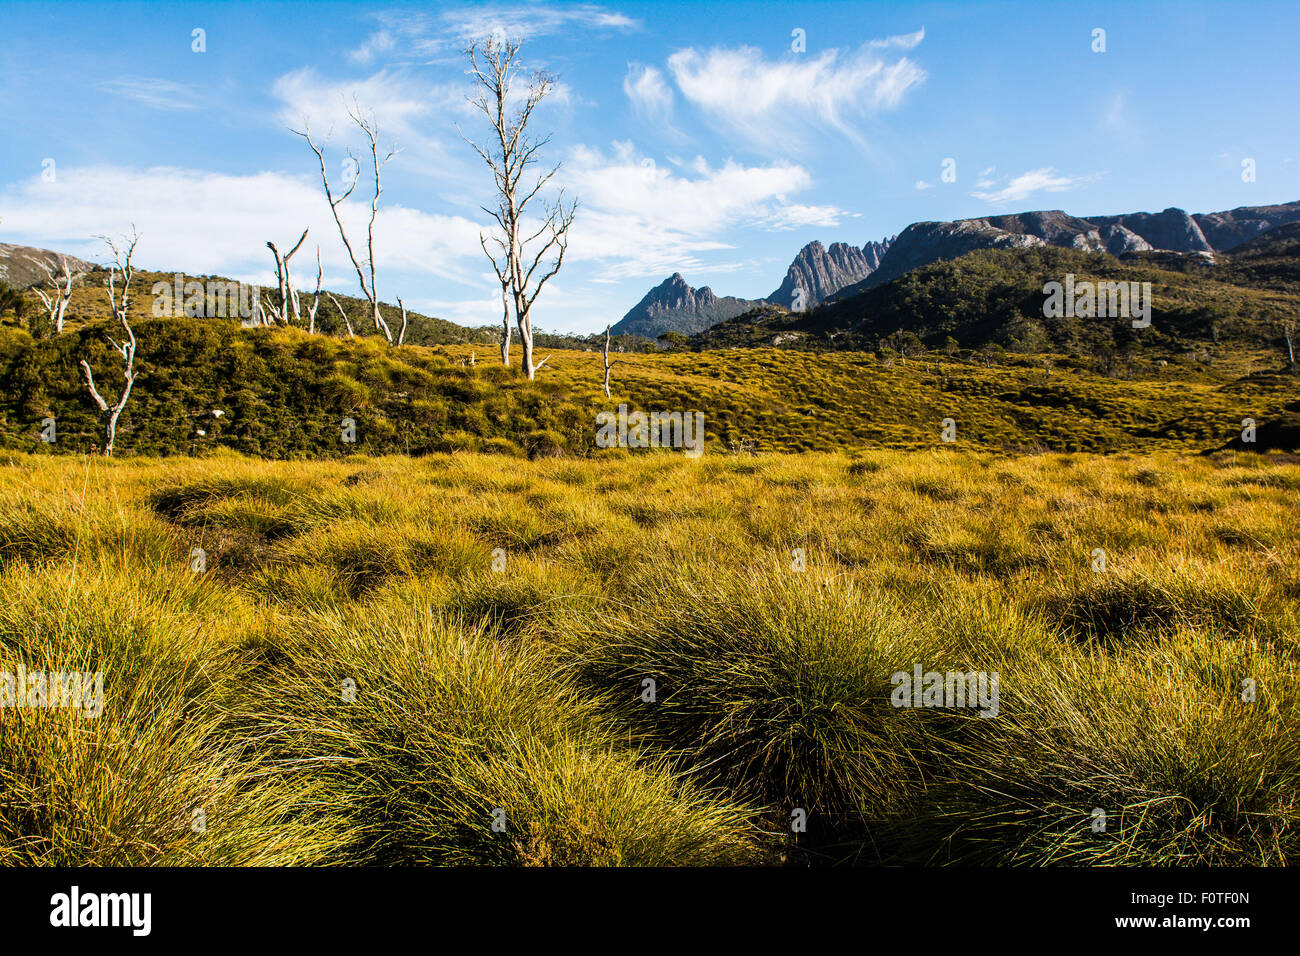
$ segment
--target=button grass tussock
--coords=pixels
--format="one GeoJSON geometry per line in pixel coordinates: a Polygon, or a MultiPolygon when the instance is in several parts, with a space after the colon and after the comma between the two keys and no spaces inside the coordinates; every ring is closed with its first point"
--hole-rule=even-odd
{"type": "Polygon", "coordinates": [[[102,674],[103,714],[49,705],[0,707],[0,860],[43,863],[447,863],[669,865],[753,863],[1282,864],[1295,860],[1300,761],[1296,464],[1230,452],[1198,457],[1167,450],[1132,457],[872,449],[858,454],[710,455],[690,463],[668,452],[516,461],[470,453],[280,463],[239,457],[92,460],[16,453],[0,470],[0,672],[102,674]],[[973,696],[952,699],[954,680],[973,696]]]}

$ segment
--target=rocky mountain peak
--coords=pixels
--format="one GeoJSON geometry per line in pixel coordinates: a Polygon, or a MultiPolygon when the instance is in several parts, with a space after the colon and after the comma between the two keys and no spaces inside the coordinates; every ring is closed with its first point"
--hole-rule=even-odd
{"type": "Polygon", "coordinates": [[[769,301],[793,309],[814,307],[840,289],[864,279],[878,267],[890,240],[886,239],[879,242],[871,242],[860,248],[844,242],[836,242],[826,247],[819,241],[810,242],[800,250],[791,264],[781,285],[768,297],[769,301]]]}

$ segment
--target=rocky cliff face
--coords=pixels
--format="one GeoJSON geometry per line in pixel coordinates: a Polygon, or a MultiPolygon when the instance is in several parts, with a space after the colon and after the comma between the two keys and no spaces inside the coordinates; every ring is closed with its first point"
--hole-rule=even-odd
{"type": "Polygon", "coordinates": [[[880,285],[916,268],[933,262],[949,260],[979,249],[1002,248],[1014,249],[1048,244],[1044,238],[1031,233],[1011,231],[995,226],[987,219],[970,219],[951,222],[921,222],[910,225],[894,240],[879,267],[864,281],[839,291],[840,297],[880,285]]]}
{"type": "Polygon", "coordinates": [[[877,269],[891,241],[887,239],[880,242],[871,242],[860,248],[844,243],[834,243],[828,248],[818,241],[811,242],[801,250],[791,264],[782,283],[767,299],[771,302],[789,308],[812,308],[839,290],[860,281],[877,269]],[[804,292],[801,297],[797,294],[800,289],[804,292]]]}
{"type": "Polygon", "coordinates": [[[1182,209],[1171,207],[1159,213],[1137,213],[1113,216],[1089,217],[1088,221],[1100,227],[1114,225],[1122,226],[1143,238],[1151,248],[1179,252],[1211,252],[1215,249],[1207,240],[1196,220],[1182,209]]]}
{"type": "Polygon", "coordinates": [[[1039,211],[967,220],[915,223],[898,236],[876,270],[866,280],[839,291],[839,299],[882,284],[916,268],[933,262],[953,259],[981,248],[1020,248],[1041,243],[1084,251],[1102,251],[1118,256],[1128,253],[1161,250],[1183,253],[1208,253],[1230,249],[1279,224],[1300,221],[1300,201],[1288,204],[1262,207],[1243,207],[1227,212],[1193,215],[1174,207],[1158,213],[1135,213],[1112,216],[1073,217],[1059,210],[1039,211]]]}
{"type": "Polygon", "coordinates": [[[1229,250],[1260,235],[1270,229],[1300,220],[1300,201],[1286,204],[1254,207],[1241,207],[1228,211],[1195,215],[1194,218],[1206,239],[1216,251],[1229,250]]]}
{"type": "Polygon", "coordinates": [[[866,259],[868,264],[873,271],[878,268],[893,239],[888,238],[879,242],[871,241],[867,242],[862,248],[863,255],[866,259]]]}
{"type": "Polygon", "coordinates": [[[761,305],[762,301],[716,296],[709,287],[692,288],[679,272],[673,275],[654,288],[613,327],[613,334],[633,334],[654,338],[669,331],[692,334],[761,305]]]}

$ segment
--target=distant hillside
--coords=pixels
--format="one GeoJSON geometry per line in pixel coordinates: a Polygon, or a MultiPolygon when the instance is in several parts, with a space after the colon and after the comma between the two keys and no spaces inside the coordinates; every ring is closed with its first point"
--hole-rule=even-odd
{"type": "MultiPolygon", "coordinates": [[[[602,395],[603,362],[598,351],[556,351],[533,384],[469,344],[395,349],[372,337],[341,340],[291,329],[242,329],[234,322],[193,319],[150,319],[139,322],[138,382],[118,432],[118,455],[200,453],[221,447],[272,458],[343,457],[355,452],[409,454],[474,450],[532,456],[604,454],[595,448],[595,414],[623,403],[637,409],[702,410],[711,455],[747,446],[761,451],[850,450],[872,447],[938,447],[941,418],[956,417],[963,447],[1116,451],[1175,447],[1198,451],[1221,447],[1235,436],[1246,413],[1262,424],[1282,421],[1295,396],[1294,376],[1263,373],[1240,379],[1215,366],[1145,361],[1142,375],[1131,381],[1099,376],[1088,362],[1060,359],[1047,375],[1038,356],[1006,356],[994,364],[940,355],[899,363],[860,352],[822,352],[775,349],[625,353],[614,370],[611,399],[602,395]],[[341,442],[342,418],[356,421],[356,444],[341,442]]],[[[48,453],[89,452],[98,442],[94,411],[75,364],[85,356],[110,392],[120,386],[102,322],[38,342],[24,331],[0,327],[0,447],[48,453]],[[57,422],[57,444],[40,443],[41,420],[51,415],[57,422]]]]}
{"type": "Polygon", "coordinates": [[[66,256],[50,250],[0,243],[0,281],[20,290],[47,282],[47,268],[58,274],[62,274],[62,259],[66,260],[74,275],[85,275],[98,268],[95,264],[72,256],[66,256]]]}
{"type": "MultiPolygon", "coordinates": [[[[1085,252],[1037,244],[1013,249],[978,250],[954,260],[932,263],[850,298],[837,300],[803,315],[773,309],[754,312],[722,324],[691,340],[696,348],[776,345],[792,348],[879,349],[900,333],[910,333],[927,349],[997,347],[1021,353],[1056,353],[1080,357],[1140,351],[1145,356],[1180,362],[1190,354],[1267,352],[1279,348],[1278,335],[1271,319],[1300,311],[1300,294],[1251,280],[1252,250],[1226,257],[1227,267],[1205,266],[1181,272],[1156,266],[1139,255],[1123,262],[1105,253],[1085,252]],[[1127,319],[1069,317],[1048,318],[1043,315],[1044,283],[1061,280],[1069,272],[1079,281],[1151,282],[1153,300],[1150,329],[1134,330],[1127,319]]],[[[1262,245],[1256,251],[1277,251],[1262,245]]]]}
{"type": "Polygon", "coordinates": [[[1206,239],[1216,251],[1235,250],[1237,246],[1279,226],[1300,220],[1300,201],[1286,204],[1252,207],[1241,207],[1228,211],[1204,214],[1197,214],[1194,218],[1206,239]]]}
{"type": "Polygon", "coordinates": [[[692,288],[679,273],[674,273],[644,296],[612,329],[614,335],[638,335],[653,339],[666,332],[673,331],[688,334],[699,332],[718,322],[742,313],[757,306],[760,302],[730,297],[717,297],[709,287],[692,288]]]}
{"type": "MultiPolygon", "coordinates": [[[[99,266],[69,257],[69,265],[76,269],[87,266],[87,273],[78,277],[66,315],[67,328],[100,321],[109,316],[110,309],[106,284],[108,273],[99,266]]],[[[457,343],[479,343],[491,345],[499,341],[499,331],[493,328],[471,329],[446,320],[408,310],[407,341],[416,344],[434,345],[457,343]]],[[[159,282],[170,290],[175,288],[175,273],[136,270],[128,312],[135,319],[153,318],[160,298],[152,291],[159,282]]],[[[357,336],[378,335],[371,320],[369,302],[356,296],[335,292],[333,296],[345,310],[357,336]]],[[[326,335],[346,335],[345,322],[324,290],[321,295],[317,316],[317,329],[326,335]]],[[[206,286],[232,284],[245,301],[251,301],[251,286],[219,276],[180,273],[182,285],[195,280],[206,286]]],[[[42,309],[35,294],[28,291],[23,325],[39,336],[48,331],[41,327],[42,309]]],[[[60,254],[46,250],[32,250],[25,247],[0,247],[26,251],[9,260],[26,268],[31,264],[46,261],[58,262],[60,254]]],[[[395,332],[401,326],[400,311],[396,304],[380,303],[381,314],[395,332]]],[[[305,323],[314,290],[300,290],[301,307],[305,323]]],[[[274,295],[274,290],[262,288],[263,297],[269,301],[274,295]]],[[[2,320],[13,324],[14,318],[10,313],[2,320]]]]}

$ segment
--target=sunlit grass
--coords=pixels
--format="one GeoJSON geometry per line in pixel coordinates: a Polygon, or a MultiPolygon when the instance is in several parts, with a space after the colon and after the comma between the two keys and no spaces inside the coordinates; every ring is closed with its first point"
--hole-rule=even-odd
{"type": "Polygon", "coordinates": [[[611,455],[588,461],[463,454],[290,463],[236,457],[103,460],[15,455],[0,471],[0,667],[103,672],[105,711],[0,709],[0,862],[64,864],[301,863],[703,864],[775,861],[1061,864],[1284,864],[1295,860],[1300,829],[1300,719],[1296,707],[1300,621],[1300,468],[1251,455],[1038,455],[875,449],[847,455],[611,455]],[[891,675],[914,668],[1000,674],[1000,713],[891,707],[891,675]],[[808,813],[807,832],[789,832],[794,809],[808,813]]]}

